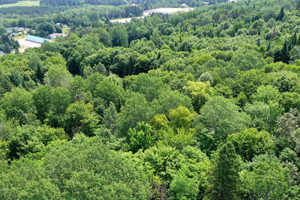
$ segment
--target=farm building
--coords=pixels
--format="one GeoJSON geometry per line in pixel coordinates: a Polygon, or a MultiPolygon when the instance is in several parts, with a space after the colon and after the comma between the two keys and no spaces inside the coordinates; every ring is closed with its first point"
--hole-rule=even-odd
{"type": "Polygon", "coordinates": [[[51,42],[53,41],[47,39],[35,36],[29,35],[26,36],[26,41],[34,42],[35,43],[42,44],[46,41],[51,42]]]}

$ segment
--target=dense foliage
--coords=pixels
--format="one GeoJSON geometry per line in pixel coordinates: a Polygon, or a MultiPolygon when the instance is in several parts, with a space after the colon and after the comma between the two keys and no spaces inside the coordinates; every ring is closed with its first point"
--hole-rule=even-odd
{"type": "MultiPolygon", "coordinates": [[[[173,200],[194,199],[217,200],[251,199],[294,200],[300,199],[300,24],[299,0],[249,0],[235,3],[217,4],[174,15],[155,15],[140,19],[135,19],[123,25],[111,23],[95,11],[106,7],[93,7],[71,8],[46,16],[25,19],[25,27],[38,27],[45,22],[54,28],[57,21],[71,26],[71,32],[67,38],[57,38],[56,42],[43,44],[41,48],[27,49],[24,53],[6,54],[0,58],[0,199],[169,199],[173,200]]],[[[20,22],[21,18],[13,19],[5,15],[3,25],[20,22]]]]}
{"type": "Polygon", "coordinates": [[[19,46],[18,42],[11,38],[9,38],[9,34],[7,32],[5,28],[1,27],[0,28],[0,51],[4,52],[5,53],[9,53],[13,50],[17,50],[19,47],[19,46]]]}

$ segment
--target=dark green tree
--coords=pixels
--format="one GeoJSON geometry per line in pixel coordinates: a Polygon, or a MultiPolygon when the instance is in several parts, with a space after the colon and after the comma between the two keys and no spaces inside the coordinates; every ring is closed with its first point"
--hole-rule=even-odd
{"type": "Polygon", "coordinates": [[[295,33],[291,39],[291,43],[293,47],[294,46],[297,44],[297,34],[295,31],[295,33]]]}
{"type": "Polygon", "coordinates": [[[214,200],[232,200],[239,199],[238,196],[240,184],[239,175],[238,173],[240,169],[240,157],[236,154],[234,146],[231,142],[228,142],[218,149],[214,162],[214,165],[211,173],[208,179],[209,184],[206,195],[204,199],[209,200],[207,199],[214,200]]]}
{"type": "Polygon", "coordinates": [[[268,43],[267,51],[269,51],[271,48],[271,42],[268,43]]]}
{"type": "Polygon", "coordinates": [[[283,63],[288,63],[290,59],[289,52],[288,48],[289,50],[288,44],[289,43],[285,42],[281,51],[281,61],[285,62],[283,63]]]}
{"type": "Polygon", "coordinates": [[[277,18],[275,19],[278,21],[282,21],[282,20],[284,17],[285,16],[284,7],[282,7],[280,12],[277,18]]]}

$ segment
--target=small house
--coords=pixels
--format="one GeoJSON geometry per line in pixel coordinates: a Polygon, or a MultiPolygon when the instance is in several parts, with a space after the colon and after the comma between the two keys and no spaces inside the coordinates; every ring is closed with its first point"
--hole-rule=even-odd
{"type": "Polygon", "coordinates": [[[3,56],[5,53],[2,51],[0,51],[0,56],[3,56]]]}

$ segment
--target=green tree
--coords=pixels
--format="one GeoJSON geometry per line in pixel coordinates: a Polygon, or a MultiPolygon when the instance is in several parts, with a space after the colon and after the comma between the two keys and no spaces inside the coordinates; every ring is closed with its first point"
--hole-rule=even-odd
{"type": "Polygon", "coordinates": [[[233,133],[238,132],[247,128],[250,122],[250,117],[243,112],[239,112],[239,107],[235,105],[229,100],[222,97],[212,97],[202,108],[200,111],[200,116],[204,125],[210,130],[216,133],[217,138],[222,139],[226,139],[227,135],[233,133]]]}
{"type": "Polygon", "coordinates": [[[257,129],[252,128],[246,130],[239,133],[230,134],[227,139],[229,141],[235,146],[236,152],[238,154],[245,160],[247,161],[251,161],[253,157],[257,155],[270,153],[271,154],[274,152],[275,148],[275,144],[271,136],[268,132],[264,131],[257,131],[257,129]]]}
{"type": "Polygon", "coordinates": [[[282,7],[279,14],[276,19],[276,20],[281,21],[282,21],[285,15],[284,8],[285,7],[282,7]]]}
{"type": "Polygon", "coordinates": [[[100,98],[106,101],[108,106],[110,102],[114,103],[119,110],[120,106],[120,105],[123,98],[123,89],[110,81],[106,80],[105,81],[101,81],[97,86],[94,92],[94,98],[100,98]]]}
{"type": "Polygon", "coordinates": [[[157,77],[151,77],[147,74],[140,74],[131,82],[133,83],[129,83],[129,87],[135,92],[145,95],[146,99],[150,102],[157,98],[162,93],[168,90],[169,88],[167,85],[162,82],[161,78],[157,77]],[[152,85],[151,86],[151,87],[148,86],[152,85]]]}
{"type": "Polygon", "coordinates": [[[127,138],[128,138],[129,149],[134,152],[136,152],[140,149],[144,150],[149,148],[153,146],[158,138],[158,136],[156,132],[152,130],[152,127],[148,124],[146,124],[142,122],[143,123],[139,123],[134,129],[129,129],[127,138]]]}
{"type": "Polygon", "coordinates": [[[51,65],[49,71],[45,74],[44,81],[47,84],[55,88],[57,87],[61,87],[68,88],[71,80],[71,75],[67,70],[65,66],[59,65],[53,65],[52,67],[51,65]]]}
{"type": "Polygon", "coordinates": [[[235,53],[230,62],[231,63],[240,70],[243,71],[247,71],[253,69],[259,69],[263,68],[265,64],[266,64],[262,55],[256,51],[248,51],[242,50],[235,53]],[[257,59],[252,59],[255,58],[257,59]]]}
{"type": "Polygon", "coordinates": [[[146,55],[143,55],[139,56],[136,60],[136,64],[134,66],[134,74],[145,73],[148,71],[149,71],[151,62],[149,58],[146,55]]]}
{"type": "Polygon", "coordinates": [[[4,97],[1,100],[1,107],[4,111],[7,117],[9,118],[13,118],[17,120],[22,124],[26,123],[27,122],[31,120],[29,119],[34,119],[34,115],[36,112],[36,108],[35,108],[33,99],[31,93],[30,93],[23,89],[18,88],[14,88],[11,92],[5,93],[4,97]]]}
{"type": "Polygon", "coordinates": [[[150,124],[154,129],[158,130],[163,129],[167,127],[169,123],[169,121],[166,116],[167,115],[161,114],[157,114],[159,115],[156,115],[151,119],[150,124]]]}
{"type": "Polygon", "coordinates": [[[290,110],[291,109],[295,109],[300,110],[300,94],[293,92],[285,92],[283,93],[282,93],[280,98],[279,99],[280,104],[281,104],[286,112],[290,110]]]}
{"type": "Polygon", "coordinates": [[[126,28],[124,27],[126,26],[115,26],[111,28],[110,27],[109,31],[112,41],[112,45],[115,46],[120,46],[127,47],[128,45],[128,33],[126,28]]]}
{"type": "Polygon", "coordinates": [[[258,101],[262,102],[267,103],[274,101],[278,101],[278,98],[280,94],[278,89],[273,87],[274,86],[268,85],[266,86],[262,85],[257,88],[257,93],[252,95],[251,97],[254,101],[258,101]]]}
{"type": "Polygon", "coordinates": [[[37,114],[36,114],[38,118],[42,123],[46,118],[46,113],[48,113],[50,108],[51,101],[50,100],[51,87],[47,85],[45,85],[35,89],[32,93],[33,101],[35,106],[37,110],[37,114]]]}
{"type": "Polygon", "coordinates": [[[217,152],[216,156],[213,162],[214,165],[211,173],[208,178],[208,186],[206,194],[204,199],[218,200],[222,199],[223,200],[230,200],[239,199],[240,184],[239,175],[241,160],[240,162],[240,157],[236,154],[234,146],[231,142],[227,142],[227,143],[220,147],[217,152]]]}
{"type": "Polygon", "coordinates": [[[104,112],[103,120],[102,120],[105,127],[111,131],[113,134],[117,127],[119,118],[119,114],[117,112],[115,105],[111,102],[109,105],[109,106],[104,112]]]}
{"type": "Polygon", "coordinates": [[[255,157],[252,162],[253,163],[246,164],[245,168],[240,174],[244,192],[250,199],[263,199],[265,198],[277,200],[284,199],[288,188],[289,176],[289,171],[287,168],[283,168],[281,163],[279,161],[275,156],[271,156],[266,154],[255,157]]]}
{"type": "Polygon", "coordinates": [[[153,101],[151,104],[156,113],[158,113],[168,115],[170,110],[178,108],[179,106],[183,106],[192,110],[192,106],[191,99],[187,96],[175,90],[176,91],[169,91],[161,93],[157,99],[153,100],[153,101]]]}
{"type": "Polygon", "coordinates": [[[281,56],[280,61],[284,62],[285,63],[289,63],[290,59],[290,57],[288,43],[286,40],[282,48],[281,52],[281,56]]]}
{"type": "Polygon", "coordinates": [[[15,199],[41,199],[45,200],[48,199],[52,199],[57,200],[62,198],[59,189],[56,185],[52,183],[50,179],[43,178],[44,171],[41,167],[41,162],[34,160],[27,159],[23,159],[19,161],[15,161],[9,166],[4,167],[6,168],[1,168],[0,177],[1,181],[0,192],[0,199],[6,199],[10,200],[15,199]]]}
{"type": "Polygon", "coordinates": [[[23,19],[19,19],[18,23],[18,27],[25,27],[26,25],[26,21],[23,19]]]}
{"type": "Polygon", "coordinates": [[[170,121],[170,125],[175,128],[185,128],[187,129],[191,127],[192,122],[194,115],[194,114],[189,112],[188,108],[187,108],[183,106],[180,106],[176,109],[171,109],[170,112],[169,117],[170,121]]]}
{"type": "Polygon", "coordinates": [[[68,133],[70,138],[74,137],[75,134],[79,133],[83,133],[88,136],[92,136],[95,134],[95,130],[97,129],[99,121],[98,116],[94,113],[94,109],[92,105],[91,104],[77,103],[73,103],[67,108],[66,113],[64,124],[65,129],[67,133],[68,133]]]}
{"type": "Polygon", "coordinates": [[[52,148],[45,157],[43,165],[45,176],[50,177],[53,183],[58,186],[65,199],[94,199],[117,200],[121,200],[130,198],[135,200],[142,199],[150,199],[150,189],[146,178],[139,167],[133,162],[124,158],[123,154],[110,150],[107,146],[102,143],[101,138],[97,137],[88,138],[81,134],[79,134],[69,142],[52,148]]]}
{"type": "Polygon", "coordinates": [[[193,145],[195,144],[194,135],[194,131],[193,129],[179,128],[174,129],[174,128],[169,127],[165,129],[159,131],[159,136],[161,139],[158,143],[158,145],[162,145],[169,146],[173,147],[179,150],[181,150],[185,147],[189,145],[193,145]]]}
{"type": "Polygon", "coordinates": [[[154,114],[149,104],[143,95],[139,94],[132,93],[125,103],[125,104],[121,109],[119,123],[119,127],[122,135],[126,135],[127,131],[131,128],[132,128],[136,127],[139,122],[143,122],[147,123],[152,118],[154,114]]]}
{"type": "Polygon", "coordinates": [[[170,185],[170,190],[175,193],[175,197],[171,199],[176,199],[180,200],[185,199],[196,199],[198,194],[198,182],[194,176],[194,178],[190,178],[189,175],[189,171],[185,166],[181,169],[180,169],[174,178],[170,185]]]}
{"type": "Polygon", "coordinates": [[[47,145],[56,140],[60,140],[67,139],[67,137],[63,129],[61,128],[56,129],[46,126],[37,127],[30,125],[27,125],[23,126],[19,126],[14,129],[11,134],[11,138],[8,143],[8,149],[7,153],[9,158],[12,159],[18,158],[27,154],[32,153],[36,153],[42,151],[47,145]]]}
{"type": "Polygon", "coordinates": [[[271,133],[273,133],[276,128],[277,124],[277,120],[278,118],[281,114],[283,110],[283,108],[277,103],[272,103],[268,104],[261,102],[255,102],[252,104],[246,104],[245,108],[244,109],[247,114],[249,114],[252,120],[252,126],[257,128],[261,130],[265,130],[271,133]]]}
{"type": "Polygon", "coordinates": [[[48,124],[54,127],[58,127],[63,125],[64,117],[66,110],[70,104],[71,102],[71,96],[70,92],[67,89],[59,87],[58,88],[52,89],[49,95],[50,95],[50,102],[49,111],[46,115],[47,117],[45,120],[46,124],[48,124]]]}
{"type": "Polygon", "coordinates": [[[210,87],[210,83],[208,82],[202,83],[204,82],[188,82],[188,86],[184,88],[192,100],[192,103],[195,111],[199,112],[199,111],[201,108],[208,100],[214,93],[214,91],[212,87],[210,87]]]}

